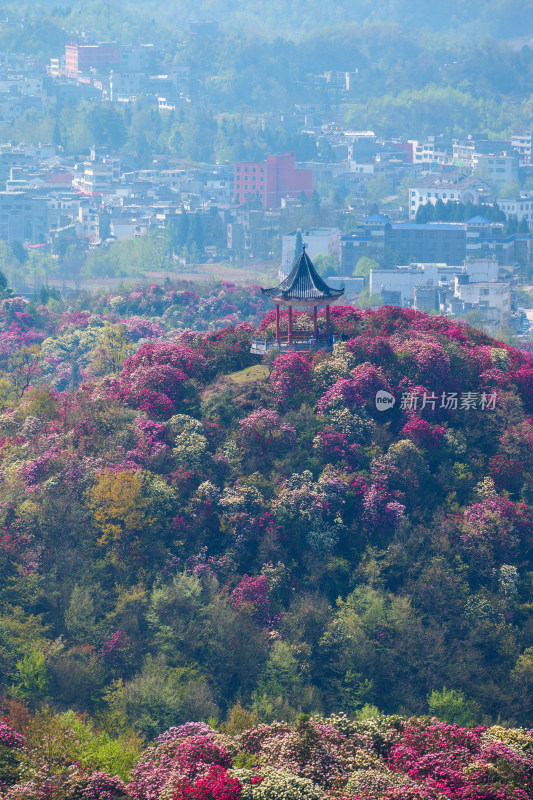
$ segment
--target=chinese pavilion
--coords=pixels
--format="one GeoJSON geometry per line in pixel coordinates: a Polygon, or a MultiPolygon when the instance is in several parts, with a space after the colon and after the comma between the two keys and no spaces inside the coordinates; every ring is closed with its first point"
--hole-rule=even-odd
{"type": "Polygon", "coordinates": [[[330,342],[330,305],[344,294],[344,289],[335,289],[327,285],[317,272],[303,245],[302,252],[294,264],[288,276],[275,288],[262,289],[262,293],[276,304],[276,332],[274,340],[253,340],[252,352],[264,352],[272,347],[283,347],[305,349],[318,345],[323,346],[330,342]],[[309,331],[293,330],[293,309],[313,309],[313,329],[309,331]],[[288,307],[288,331],[280,332],[280,306],[288,307]],[[326,308],[326,332],[319,330],[317,320],[318,308],[326,308]]]}

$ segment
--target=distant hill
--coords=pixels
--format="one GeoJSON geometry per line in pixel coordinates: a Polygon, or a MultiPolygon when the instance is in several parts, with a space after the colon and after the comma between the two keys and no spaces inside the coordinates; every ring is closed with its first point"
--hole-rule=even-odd
{"type": "MultiPolygon", "coordinates": [[[[164,4],[150,0],[138,2],[118,2],[114,0],[99,0],[95,2],[74,1],[67,6],[58,5],[54,0],[43,0],[39,3],[27,3],[23,8],[26,15],[38,14],[40,9],[64,18],[67,23],[71,19],[115,26],[119,22],[140,29],[147,21],[177,29],[184,29],[189,21],[216,20],[225,28],[240,28],[271,36],[294,39],[338,25],[388,22],[396,23],[408,30],[426,30],[430,32],[452,33],[456,37],[464,39],[492,36],[496,38],[525,37],[530,31],[533,36],[533,3],[516,0],[453,0],[434,5],[422,0],[339,0],[335,3],[326,4],[317,0],[272,0],[267,5],[261,0],[236,0],[231,4],[218,0],[204,0],[200,5],[190,0],[171,0],[164,4]]],[[[11,10],[16,16],[20,11],[20,5],[11,10]]],[[[5,9],[6,17],[10,9],[5,9]]]]}

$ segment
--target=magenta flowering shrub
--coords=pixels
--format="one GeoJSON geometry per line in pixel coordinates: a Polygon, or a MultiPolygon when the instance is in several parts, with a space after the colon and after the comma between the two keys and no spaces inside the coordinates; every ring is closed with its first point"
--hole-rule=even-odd
{"type": "Polygon", "coordinates": [[[432,340],[419,338],[403,341],[396,347],[396,351],[401,360],[401,364],[406,373],[413,381],[429,386],[435,392],[443,391],[449,384],[451,376],[451,370],[450,359],[447,352],[440,343],[432,340]]]}
{"type": "Polygon", "coordinates": [[[382,487],[376,484],[371,486],[363,493],[362,502],[363,510],[361,518],[367,530],[371,533],[374,531],[386,528],[394,529],[398,527],[405,512],[405,506],[400,503],[396,500],[382,487]]]}
{"type": "Polygon", "coordinates": [[[368,362],[359,365],[352,370],[352,378],[342,378],[326,391],[317,404],[319,412],[324,413],[331,409],[361,406],[372,403],[375,399],[376,393],[380,390],[390,391],[390,387],[381,369],[374,366],[368,362]]]}
{"type": "Polygon", "coordinates": [[[163,327],[151,321],[139,316],[131,316],[123,321],[127,337],[133,342],[137,342],[141,339],[159,339],[164,336],[165,332],[163,327]]]}
{"type": "Polygon", "coordinates": [[[21,750],[24,746],[24,737],[12,728],[4,721],[0,719],[0,747],[3,747],[15,750],[21,750]]]}
{"type": "Polygon", "coordinates": [[[233,606],[238,610],[249,609],[254,617],[260,625],[267,625],[270,621],[270,589],[268,581],[264,575],[252,576],[245,575],[236,587],[231,593],[231,598],[233,606]]]}
{"type": "Polygon", "coordinates": [[[327,426],[314,439],[313,446],[324,458],[329,459],[332,463],[343,458],[353,469],[357,464],[360,453],[360,446],[351,443],[345,434],[336,430],[331,426],[327,426]]]}
{"type": "Polygon", "coordinates": [[[227,768],[232,765],[231,758],[225,747],[221,744],[217,744],[214,740],[212,734],[191,736],[178,745],[174,760],[174,768],[178,768],[179,772],[186,777],[192,778],[201,773],[212,764],[227,768]]]}
{"type": "Polygon", "coordinates": [[[0,794],[8,787],[15,783],[19,776],[19,765],[17,753],[23,749],[24,745],[24,737],[11,728],[5,721],[0,720],[0,794]]]}
{"type": "Polygon", "coordinates": [[[283,403],[288,401],[303,392],[308,392],[311,386],[312,368],[311,364],[304,354],[296,352],[282,353],[276,358],[270,378],[270,383],[275,393],[278,402],[283,403]]]}
{"type": "Polygon", "coordinates": [[[159,361],[151,350],[146,358],[137,358],[133,356],[125,362],[121,377],[120,393],[128,404],[152,416],[161,417],[167,417],[171,415],[185,395],[184,385],[188,379],[186,374],[180,369],[168,362],[165,352],[159,361]]]}
{"type": "Polygon", "coordinates": [[[184,373],[189,377],[201,377],[205,366],[205,359],[201,354],[182,343],[156,342],[142,345],[133,356],[129,357],[124,365],[122,376],[125,380],[131,379],[134,374],[141,368],[145,370],[149,367],[158,366],[171,367],[184,373]]]}
{"type": "Polygon", "coordinates": [[[371,337],[367,335],[360,335],[348,340],[346,346],[350,353],[361,363],[370,362],[377,366],[384,367],[390,367],[395,359],[394,351],[389,339],[382,336],[371,337]]]}
{"type": "Polygon", "coordinates": [[[481,727],[468,729],[439,722],[434,719],[427,722],[414,720],[404,728],[400,740],[394,745],[389,757],[389,765],[392,770],[403,772],[426,788],[448,797],[460,798],[460,800],[526,800],[533,787],[533,762],[528,755],[516,753],[509,747],[501,743],[496,745],[483,743],[483,735],[486,729],[481,727]]]}
{"type": "Polygon", "coordinates": [[[108,671],[114,676],[124,678],[131,673],[133,662],[133,648],[131,639],[121,630],[114,632],[101,646],[96,655],[97,663],[104,669],[108,671]]]}
{"type": "Polygon", "coordinates": [[[132,771],[128,788],[130,797],[134,800],[160,800],[161,792],[170,784],[173,789],[180,780],[190,780],[207,773],[214,766],[225,768],[231,766],[231,758],[223,744],[217,744],[220,735],[203,723],[188,723],[170,729],[158,737],[154,746],[148,748],[132,771]]]}
{"type": "Polygon", "coordinates": [[[263,736],[258,754],[258,760],[261,765],[282,769],[287,769],[294,774],[312,781],[324,789],[340,788],[355,765],[356,745],[336,728],[313,720],[297,722],[288,732],[276,727],[263,736]]]}
{"type": "Polygon", "coordinates": [[[154,392],[167,396],[173,405],[177,405],[182,395],[182,383],[188,379],[183,371],[168,364],[156,364],[145,366],[141,366],[129,375],[124,371],[123,378],[126,393],[130,396],[138,396],[146,392],[154,392]]]}
{"type": "Polygon", "coordinates": [[[517,387],[524,404],[526,411],[533,411],[533,364],[529,361],[521,365],[512,376],[512,378],[517,387]]]}
{"type": "Polygon", "coordinates": [[[134,424],[134,435],[136,442],[136,448],[129,451],[128,456],[136,461],[142,466],[146,466],[152,468],[160,467],[171,451],[165,440],[166,436],[166,430],[164,425],[144,417],[140,416],[135,419],[134,424]]]}
{"type": "Polygon", "coordinates": [[[219,766],[213,766],[205,776],[198,777],[194,782],[183,780],[178,783],[173,796],[173,800],[239,800],[241,795],[242,787],[240,783],[236,778],[232,778],[225,769],[219,766]]]}
{"type": "Polygon", "coordinates": [[[294,427],[282,421],[277,412],[266,408],[259,408],[243,419],[239,421],[238,440],[246,452],[255,453],[260,455],[267,454],[270,450],[272,454],[277,453],[293,444],[296,438],[296,431],[294,427]]]}
{"type": "Polygon", "coordinates": [[[62,455],[63,452],[59,447],[55,446],[44,452],[35,458],[21,466],[19,473],[28,486],[36,486],[40,480],[46,477],[52,464],[62,455]]]}
{"type": "Polygon", "coordinates": [[[490,474],[495,482],[496,487],[513,492],[518,492],[526,482],[530,481],[533,468],[533,425],[530,419],[516,425],[511,425],[504,431],[499,440],[498,453],[490,460],[489,465],[490,474]]]}
{"type": "Polygon", "coordinates": [[[527,546],[530,536],[531,515],[528,507],[523,503],[515,503],[504,497],[498,496],[489,496],[479,503],[471,505],[464,511],[460,537],[460,543],[468,555],[471,563],[479,571],[487,573],[495,567],[516,560],[524,546],[527,546]]]}
{"type": "Polygon", "coordinates": [[[232,372],[242,369],[255,363],[254,357],[250,353],[252,338],[255,332],[253,326],[246,322],[238,322],[237,324],[203,335],[197,349],[206,358],[206,367],[205,378],[209,380],[222,372],[232,372]]]}
{"type": "Polygon", "coordinates": [[[79,771],[74,771],[54,794],[54,799],[61,800],[127,800],[128,796],[127,788],[123,781],[116,776],[111,776],[102,771],[87,773],[79,771]]]}
{"type": "Polygon", "coordinates": [[[429,450],[433,449],[442,444],[446,431],[443,426],[436,424],[432,425],[427,421],[418,417],[412,416],[404,426],[400,433],[401,436],[412,441],[419,447],[429,450]]]}

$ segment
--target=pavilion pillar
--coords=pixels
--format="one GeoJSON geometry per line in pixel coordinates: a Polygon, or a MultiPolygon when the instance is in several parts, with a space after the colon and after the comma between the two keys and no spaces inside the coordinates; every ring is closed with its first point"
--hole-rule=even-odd
{"type": "Polygon", "coordinates": [[[316,339],[318,335],[317,314],[317,306],[313,306],[313,330],[315,339],[316,339]]]}
{"type": "Polygon", "coordinates": [[[292,306],[289,306],[288,313],[288,342],[290,345],[292,338],[292,306]]]}
{"type": "Polygon", "coordinates": [[[330,330],[330,309],[329,302],[326,306],[326,332],[329,338],[330,330]]]}
{"type": "Polygon", "coordinates": [[[280,342],[279,341],[280,335],[280,312],[279,303],[277,303],[276,306],[276,343],[280,342]]]}

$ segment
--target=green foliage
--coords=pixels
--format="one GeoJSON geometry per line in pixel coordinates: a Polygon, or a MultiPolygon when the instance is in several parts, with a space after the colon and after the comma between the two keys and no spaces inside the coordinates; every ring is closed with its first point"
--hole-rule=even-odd
{"type": "Polygon", "coordinates": [[[35,647],[31,652],[24,656],[16,665],[15,683],[11,690],[14,696],[29,702],[33,702],[46,696],[46,692],[49,686],[50,679],[46,659],[44,653],[35,647]]]}
{"type": "Polygon", "coordinates": [[[441,691],[433,690],[427,699],[429,712],[433,716],[435,716],[441,720],[463,726],[469,726],[474,724],[476,715],[476,709],[475,704],[468,700],[465,695],[461,690],[448,689],[444,686],[441,691]]]}
{"type": "Polygon", "coordinates": [[[355,276],[362,276],[369,279],[371,269],[377,269],[379,265],[376,261],[365,256],[362,256],[358,261],[354,269],[353,274],[355,276]]]}
{"type": "Polygon", "coordinates": [[[193,667],[169,667],[163,658],[147,656],[141,669],[134,679],[126,683],[117,685],[106,694],[106,705],[103,712],[103,719],[135,729],[150,739],[172,725],[186,722],[192,719],[201,719],[206,720],[218,713],[218,708],[205,681],[193,667]]]}

